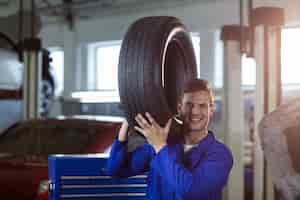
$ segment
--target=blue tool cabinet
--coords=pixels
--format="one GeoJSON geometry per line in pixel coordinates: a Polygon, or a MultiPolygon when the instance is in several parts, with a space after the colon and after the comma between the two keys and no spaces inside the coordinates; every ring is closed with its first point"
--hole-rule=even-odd
{"type": "Polygon", "coordinates": [[[107,159],[107,156],[102,154],[95,154],[91,155],[50,155],[48,161],[48,170],[50,182],[49,187],[49,200],[93,200],[97,199],[102,200],[146,200],[146,190],[147,189],[146,180],[147,176],[145,174],[127,178],[114,178],[107,176],[105,172],[107,159]]]}

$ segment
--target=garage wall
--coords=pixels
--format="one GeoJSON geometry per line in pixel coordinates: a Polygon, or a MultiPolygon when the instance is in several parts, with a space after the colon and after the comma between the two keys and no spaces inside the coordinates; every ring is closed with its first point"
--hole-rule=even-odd
{"type": "MultiPolygon", "coordinates": [[[[90,30],[85,32],[81,31],[78,34],[78,39],[83,42],[95,41],[100,39],[103,40],[120,39],[124,34],[130,24],[137,19],[144,16],[159,15],[168,15],[175,16],[181,19],[186,26],[187,26],[189,30],[194,31],[204,30],[217,28],[226,23],[237,23],[238,6],[232,6],[235,4],[220,2],[222,3],[211,3],[199,4],[201,3],[175,8],[169,8],[161,9],[150,11],[145,11],[137,14],[131,15],[127,15],[116,17],[111,17],[107,19],[88,21],[90,22],[82,22],[78,23],[78,30],[90,30]],[[230,15],[225,13],[233,13],[230,15]],[[211,12],[212,9],[216,12],[211,12]]],[[[231,3],[231,0],[227,1],[231,3]]]]}
{"type": "MultiPolygon", "coordinates": [[[[135,20],[143,16],[158,15],[169,15],[178,17],[184,22],[191,31],[195,31],[217,29],[221,27],[225,24],[234,24],[239,23],[238,16],[239,18],[239,0],[215,0],[210,3],[206,2],[190,3],[187,5],[178,5],[178,7],[171,6],[166,5],[162,8],[152,8],[152,10],[140,9],[131,9],[135,12],[128,13],[124,13],[124,10],[121,14],[116,12],[111,15],[105,15],[98,19],[77,21],[75,31],[77,35],[78,42],[87,42],[111,40],[118,40],[123,36],[129,25],[135,20]]],[[[300,25],[300,1],[296,0],[254,0],[254,7],[267,6],[273,6],[284,7],[286,11],[285,13],[286,23],[287,26],[295,26],[300,25]]],[[[48,25],[41,30],[41,36],[45,45],[49,45],[58,44],[63,45],[63,34],[58,34],[63,32],[64,29],[62,25],[48,25]]]]}
{"type": "MultiPolygon", "coordinates": [[[[76,25],[76,31],[78,42],[87,42],[111,40],[116,40],[121,39],[130,24],[137,19],[144,16],[157,15],[168,15],[175,16],[181,19],[187,26],[192,31],[212,29],[217,28],[227,23],[227,24],[238,23],[237,16],[238,18],[238,6],[235,0],[227,0],[225,4],[223,1],[211,3],[192,3],[189,5],[177,7],[166,7],[163,9],[150,10],[146,11],[146,10],[135,11],[134,14],[110,15],[105,16],[100,19],[95,19],[87,21],[78,21],[76,25]],[[214,12],[210,11],[214,10],[214,12]]],[[[58,37],[62,37],[64,35],[53,35],[49,33],[57,30],[53,26],[43,28],[41,35],[45,44],[53,44],[54,41],[59,42],[63,42],[63,37],[59,41],[58,37]],[[56,40],[52,38],[56,36],[56,40]]]]}

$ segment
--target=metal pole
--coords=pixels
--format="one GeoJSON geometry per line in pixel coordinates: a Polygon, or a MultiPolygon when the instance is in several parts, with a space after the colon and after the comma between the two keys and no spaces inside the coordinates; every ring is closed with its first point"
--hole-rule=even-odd
{"type": "Polygon", "coordinates": [[[241,84],[242,79],[241,75],[242,61],[242,54],[240,51],[241,35],[242,29],[247,29],[238,25],[232,25],[230,26],[224,26],[222,29],[222,38],[224,45],[224,90],[226,91],[224,95],[225,125],[225,143],[229,146],[232,151],[235,162],[234,166],[231,172],[230,178],[227,185],[227,199],[243,199],[244,197],[244,135],[244,121],[243,98],[241,84]]]}
{"type": "Polygon", "coordinates": [[[255,152],[254,156],[255,162],[254,161],[255,175],[255,200],[274,200],[273,183],[270,175],[271,169],[276,166],[270,166],[269,162],[265,162],[266,159],[261,148],[261,144],[257,129],[259,123],[265,114],[272,112],[280,103],[281,87],[281,65],[280,61],[281,54],[279,42],[280,42],[280,27],[284,24],[283,13],[283,8],[267,7],[260,7],[253,10],[253,25],[255,28],[255,39],[256,37],[254,53],[257,65],[257,69],[255,99],[255,152]]]}
{"type": "Polygon", "coordinates": [[[33,39],[35,31],[35,26],[34,28],[35,24],[35,15],[36,17],[35,10],[35,4],[34,0],[31,0],[31,36],[33,39]]]}
{"type": "Polygon", "coordinates": [[[40,117],[40,111],[39,113],[40,103],[40,88],[42,68],[42,57],[40,49],[41,49],[41,43],[39,39],[32,38],[24,40],[24,50],[23,54],[24,62],[24,73],[23,96],[23,118],[24,120],[37,118],[40,117]]]}

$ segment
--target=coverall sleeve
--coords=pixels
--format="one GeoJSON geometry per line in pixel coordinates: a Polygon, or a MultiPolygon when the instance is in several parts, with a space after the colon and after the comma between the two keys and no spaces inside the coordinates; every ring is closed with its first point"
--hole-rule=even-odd
{"type": "Polygon", "coordinates": [[[183,196],[188,199],[198,199],[204,197],[206,197],[214,191],[218,192],[222,191],[223,186],[226,184],[230,171],[233,165],[233,160],[231,152],[227,148],[223,147],[216,149],[212,152],[208,152],[204,159],[198,162],[198,163],[193,169],[189,170],[182,165],[183,164],[177,162],[174,157],[170,156],[168,150],[168,146],[165,146],[157,155],[151,162],[151,166],[165,179],[167,183],[183,196]]]}
{"type": "Polygon", "coordinates": [[[116,139],[115,140],[111,149],[110,155],[107,162],[107,174],[112,176],[125,177],[132,176],[146,172],[149,168],[150,163],[154,149],[153,151],[152,147],[148,144],[143,144],[145,145],[139,147],[131,153],[127,152],[126,145],[127,147],[127,142],[121,142],[116,139]]]}

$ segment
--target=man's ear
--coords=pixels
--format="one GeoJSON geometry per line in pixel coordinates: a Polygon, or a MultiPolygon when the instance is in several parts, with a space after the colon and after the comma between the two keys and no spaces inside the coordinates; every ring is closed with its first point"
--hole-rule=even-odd
{"type": "Polygon", "coordinates": [[[177,113],[180,114],[181,112],[182,105],[183,104],[179,103],[177,105],[177,113]]]}
{"type": "Polygon", "coordinates": [[[174,120],[178,123],[182,125],[183,124],[183,120],[181,115],[182,113],[181,109],[182,111],[182,105],[183,104],[179,103],[177,105],[177,114],[174,118],[174,120]]]}

